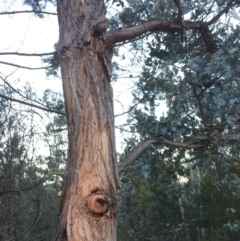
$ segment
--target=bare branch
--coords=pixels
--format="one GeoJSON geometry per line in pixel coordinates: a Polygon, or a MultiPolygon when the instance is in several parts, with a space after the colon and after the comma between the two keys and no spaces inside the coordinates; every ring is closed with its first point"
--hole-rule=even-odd
{"type": "Polygon", "coordinates": [[[148,91],[145,95],[144,93],[144,96],[135,104],[128,109],[128,110],[114,116],[115,118],[129,113],[139,104],[142,102],[143,102],[146,97],[147,95],[148,97],[148,91]]]}
{"type": "Polygon", "coordinates": [[[28,13],[43,14],[53,15],[57,15],[57,13],[50,12],[44,11],[36,11],[30,10],[27,10],[23,11],[19,11],[5,12],[0,12],[0,15],[8,15],[13,14],[28,13]]]}
{"type": "MultiPolygon", "coordinates": [[[[193,22],[189,21],[183,21],[182,24],[165,20],[166,19],[154,19],[156,20],[151,20],[136,26],[116,30],[112,30],[105,33],[106,42],[110,45],[128,40],[134,39],[138,37],[147,32],[151,32],[160,31],[172,33],[183,33],[184,30],[199,30],[203,29],[212,24],[212,20],[208,22],[200,21],[193,22]],[[184,29],[183,28],[184,25],[184,29]]],[[[214,21],[218,20],[214,17],[214,21]]]]}
{"type": "Polygon", "coordinates": [[[223,14],[228,12],[234,5],[238,4],[240,4],[233,0],[230,0],[227,4],[225,8],[224,8],[215,16],[209,21],[207,22],[207,26],[209,26],[216,22],[223,14]]]}
{"type": "Polygon", "coordinates": [[[20,68],[31,70],[34,70],[47,69],[51,68],[51,66],[45,67],[35,67],[37,68],[31,67],[23,66],[15,64],[2,61],[0,61],[0,64],[3,64],[15,67],[20,68]]]}
{"type": "Polygon", "coordinates": [[[190,143],[183,143],[175,142],[163,137],[156,137],[158,138],[154,138],[150,139],[140,142],[134,151],[124,160],[120,162],[118,167],[119,173],[123,171],[126,167],[130,165],[145,151],[152,145],[155,144],[163,144],[180,148],[185,148],[192,149],[204,147],[207,145],[205,142],[192,144],[190,143]]]}
{"type": "Polygon", "coordinates": [[[40,106],[33,104],[20,100],[15,99],[4,95],[0,94],[0,98],[1,98],[11,101],[23,104],[29,106],[43,110],[49,112],[59,114],[64,115],[66,114],[60,111],[49,109],[50,108],[40,106]]]}
{"type": "Polygon", "coordinates": [[[114,44],[128,40],[132,40],[138,37],[147,32],[151,32],[160,31],[167,32],[172,34],[177,33],[184,34],[185,31],[190,30],[202,30],[202,36],[206,45],[208,52],[214,53],[216,50],[211,37],[208,27],[216,22],[223,14],[228,12],[230,8],[231,8],[238,3],[232,0],[217,14],[208,22],[202,21],[190,22],[192,21],[182,21],[182,12],[181,5],[179,0],[174,0],[175,3],[178,9],[178,23],[173,21],[169,21],[164,19],[156,19],[145,22],[136,26],[132,26],[132,27],[115,30],[113,30],[106,32],[104,37],[106,41],[110,46],[114,44]]]}
{"type": "Polygon", "coordinates": [[[0,55],[11,55],[26,56],[31,56],[35,57],[36,56],[41,56],[39,57],[44,56],[53,55],[57,52],[43,53],[27,53],[11,52],[0,52],[0,55]]]}
{"type": "Polygon", "coordinates": [[[19,95],[25,99],[28,99],[26,100],[34,102],[41,105],[42,105],[42,103],[36,100],[31,99],[25,96],[18,90],[13,87],[7,80],[0,76],[0,79],[8,86],[15,92],[19,95]]]}
{"type": "Polygon", "coordinates": [[[114,44],[118,42],[122,42],[126,40],[130,40],[142,35],[143,34],[149,31],[151,32],[153,31],[178,32],[182,32],[181,26],[179,24],[167,21],[168,20],[162,20],[158,19],[160,20],[151,20],[139,25],[127,28],[120,29],[116,30],[112,30],[105,33],[105,37],[110,45],[114,44]]]}

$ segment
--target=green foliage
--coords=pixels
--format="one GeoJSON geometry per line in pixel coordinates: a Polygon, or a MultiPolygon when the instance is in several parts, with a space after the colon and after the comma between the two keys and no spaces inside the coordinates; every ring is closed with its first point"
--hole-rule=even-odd
{"type": "Polygon", "coordinates": [[[157,0],[152,1],[146,0],[147,1],[133,0],[124,1],[118,0],[113,0],[112,3],[115,6],[119,8],[119,10],[115,15],[113,14],[109,21],[111,27],[116,28],[120,27],[133,26],[143,22],[150,19],[159,18],[159,16],[164,16],[168,19],[172,17],[174,18],[176,17],[176,13],[173,9],[175,8],[174,2],[169,0],[161,1],[155,1],[157,0]],[[170,12],[169,9],[172,9],[170,12]]]}
{"type": "Polygon", "coordinates": [[[54,5],[56,5],[56,0],[24,0],[23,3],[23,5],[29,6],[31,7],[34,12],[35,10],[35,15],[39,17],[39,18],[43,18],[45,16],[40,12],[45,10],[48,3],[50,3],[54,5]]]}
{"type": "MultiPolygon", "coordinates": [[[[128,118],[129,130],[133,135],[125,139],[125,152],[122,158],[132,152],[139,142],[151,138],[165,138],[173,143],[200,144],[201,148],[180,148],[176,145],[159,144],[150,148],[139,157],[137,161],[124,171],[121,177],[123,188],[121,197],[118,232],[120,240],[191,240],[198,241],[215,240],[234,241],[240,238],[239,213],[238,209],[240,198],[239,171],[239,114],[240,100],[239,73],[239,27],[232,23],[230,15],[226,15],[225,21],[221,21],[210,30],[214,49],[214,53],[207,48],[200,32],[195,31],[187,32],[185,36],[181,34],[172,35],[162,32],[140,40],[131,45],[132,49],[139,51],[139,46],[145,46],[145,63],[140,77],[133,92],[133,104],[128,118]]],[[[217,1],[217,5],[211,5],[214,1],[205,1],[205,4],[190,1],[186,1],[182,4],[183,12],[188,13],[189,19],[194,21],[203,18],[212,19],[208,14],[209,9],[215,10],[224,5],[226,1],[217,1]]],[[[148,9],[149,17],[156,13],[168,11],[164,16],[177,17],[175,6],[171,7],[159,1],[152,10],[148,9]]],[[[144,13],[140,18],[139,22],[144,19],[144,13]]]]}
{"type": "Polygon", "coordinates": [[[46,72],[46,75],[49,76],[59,77],[58,70],[59,72],[60,65],[58,53],[58,45],[56,44],[55,43],[54,48],[55,52],[54,53],[52,56],[48,57],[46,57],[42,58],[42,62],[48,64],[49,66],[49,67],[46,72]]]}

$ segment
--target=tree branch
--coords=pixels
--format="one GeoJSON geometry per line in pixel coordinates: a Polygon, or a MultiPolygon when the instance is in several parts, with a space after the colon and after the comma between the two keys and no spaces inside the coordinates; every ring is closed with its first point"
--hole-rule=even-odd
{"type": "Polygon", "coordinates": [[[123,171],[126,167],[130,165],[146,150],[152,145],[155,144],[163,144],[180,148],[185,148],[192,149],[204,147],[206,146],[206,143],[205,142],[192,144],[188,143],[181,143],[172,141],[163,137],[156,137],[158,138],[153,138],[140,142],[134,151],[126,158],[124,160],[120,162],[118,167],[119,173],[123,171]]]}
{"type": "Polygon", "coordinates": [[[0,64],[3,64],[15,67],[20,68],[31,70],[34,70],[47,69],[51,68],[51,66],[45,67],[38,67],[34,68],[25,66],[23,66],[15,64],[2,61],[0,61],[0,64]]]}
{"type": "Polygon", "coordinates": [[[149,31],[151,32],[154,31],[175,32],[182,32],[181,26],[179,24],[167,21],[168,20],[162,20],[158,19],[160,20],[151,20],[139,25],[127,28],[120,29],[116,30],[112,30],[105,33],[106,42],[110,45],[112,45],[116,43],[125,41],[126,40],[130,40],[142,35],[143,34],[149,31]]]}
{"type": "Polygon", "coordinates": [[[0,79],[9,87],[15,92],[19,95],[25,99],[28,99],[26,100],[34,102],[41,105],[43,104],[39,102],[40,101],[34,100],[25,96],[18,90],[13,87],[7,80],[0,76],[0,79]]]}
{"type": "Polygon", "coordinates": [[[24,11],[19,11],[5,12],[0,12],[0,15],[16,14],[23,13],[31,13],[42,14],[57,15],[57,13],[50,12],[44,11],[36,11],[30,10],[26,10],[24,11]]]}
{"type": "Polygon", "coordinates": [[[15,102],[29,106],[43,110],[49,112],[58,114],[65,115],[65,113],[58,111],[54,110],[44,107],[43,107],[33,104],[20,100],[15,99],[4,95],[0,94],[0,98],[1,98],[11,101],[15,102]]]}
{"type": "Polygon", "coordinates": [[[206,47],[206,51],[211,53],[215,53],[217,51],[217,47],[215,45],[212,37],[210,33],[209,27],[207,27],[209,26],[205,27],[200,30],[201,36],[203,39],[204,43],[206,47]]]}
{"type": "MultiPolygon", "coordinates": [[[[164,19],[156,19],[145,22],[136,26],[115,30],[111,30],[105,33],[104,36],[108,45],[112,46],[111,45],[128,40],[131,40],[136,38],[147,32],[161,31],[165,32],[174,33],[183,33],[188,30],[205,30],[204,34],[206,35],[204,41],[206,45],[206,38],[211,40],[210,35],[206,30],[211,25],[215,23],[224,13],[228,12],[230,8],[238,3],[232,0],[228,2],[225,8],[224,8],[209,21],[208,22],[202,21],[190,22],[192,21],[180,21],[179,23],[168,21],[164,19]]],[[[180,2],[178,0],[174,0],[175,3],[178,9],[178,20],[182,19],[181,13],[182,14],[180,2]]],[[[214,52],[214,48],[213,47],[210,52],[214,52]]],[[[210,41],[207,41],[207,45],[208,43],[210,41]]],[[[209,46],[206,47],[209,49],[209,46]]]]}
{"type": "Polygon", "coordinates": [[[198,95],[197,94],[196,90],[194,86],[192,86],[194,97],[196,98],[197,102],[202,118],[202,120],[206,130],[207,130],[208,136],[210,136],[208,125],[206,117],[203,110],[203,107],[200,100],[200,96],[198,95]]]}
{"type": "Polygon", "coordinates": [[[222,15],[216,15],[212,20],[208,22],[200,21],[193,22],[189,21],[183,21],[182,24],[165,20],[157,19],[148,21],[139,25],[127,28],[120,29],[116,30],[111,30],[105,33],[104,37],[109,45],[112,45],[116,43],[125,41],[126,40],[130,40],[140,36],[145,33],[148,32],[160,31],[172,33],[183,33],[183,25],[185,30],[199,30],[204,29],[210,25],[218,19],[222,15]]]}
{"type": "Polygon", "coordinates": [[[237,4],[237,1],[231,0],[227,3],[227,4],[225,8],[224,8],[215,16],[209,21],[207,22],[207,26],[210,26],[211,25],[219,19],[223,14],[228,12],[230,8],[231,8],[235,5],[239,4],[239,1],[237,4]]]}
{"type": "Polygon", "coordinates": [[[0,55],[11,55],[26,56],[31,56],[35,57],[36,56],[41,56],[39,57],[43,56],[46,56],[55,54],[57,52],[43,53],[27,53],[11,52],[0,52],[0,55]]]}
{"type": "Polygon", "coordinates": [[[173,0],[173,1],[176,6],[178,10],[178,22],[181,23],[182,23],[183,17],[183,13],[181,4],[180,0],[173,0]]]}

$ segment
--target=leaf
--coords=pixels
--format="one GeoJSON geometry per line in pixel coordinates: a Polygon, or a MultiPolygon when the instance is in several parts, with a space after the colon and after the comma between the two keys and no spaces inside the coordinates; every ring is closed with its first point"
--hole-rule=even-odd
{"type": "Polygon", "coordinates": [[[220,49],[217,49],[219,50],[215,53],[219,54],[219,55],[224,53],[224,51],[221,47],[220,49]]]}
{"type": "Polygon", "coordinates": [[[236,53],[234,52],[238,51],[238,47],[235,47],[230,50],[228,52],[231,54],[236,53]]]}
{"type": "Polygon", "coordinates": [[[177,128],[173,127],[171,128],[174,133],[176,130],[176,129],[177,128]]]}
{"type": "Polygon", "coordinates": [[[154,4],[150,3],[148,5],[150,11],[154,10],[153,9],[153,5],[154,4]]]}
{"type": "Polygon", "coordinates": [[[194,137],[200,140],[207,140],[209,138],[207,136],[201,135],[197,135],[194,137]]]}
{"type": "Polygon", "coordinates": [[[164,117],[160,117],[160,123],[166,123],[166,118],[164,117]]]}
{"type": "Polygon", "coordinates": [[[131,132],[135,133],[135,127],[134,126],[130,126],[130,128],[131,132]]]}
{"type": "Polygon", "coordinates": [[[219,109],[223,107],[226,103],[226,101],[224,99],[220,98],[218,98],[217,101],[217,108],[219,109]]]}
{"type": "Polygon", "coordinates": [[[227,123],[232,126],[233,124],[233,117],[234,116],[230,115],[228,116],[227,117],[227,123]]]}
{"type": "Polygon", "coordinates": [[[202,4],[199,3],[197,7],[196,12],[198,14],[202,14],[205,10],[205,6],[206,5],[202,4]]]}
{"type": "Polygon", "coordinates": [[[166,127],[164,127],[160,129],[162,134],[166,134],[168,128],[166,127]]]}
{"type": "Polygon", "coordinates": [[[234,105],[235,104],[235,100],[234,99],[230,99],[229,101],[230,105],[234,105]]]}
{"type": "Polygon", "coordinates": [[[199,67],[196,63],[196,62],[191,59],[188,59],[187,62],[187,67],[191,68],[189,69],[195,70],[199,67]]]}
{"type": "Polygon", "coordinates": [[[177,130],[177,133],[181,135],[182,134],[186,131],[186,128],[182,127],[181,128],[177,130]]]}
{"type": "Polygon", "coordinates": [[[148,164],[145,164],[141,166],[141,170],[144,177],[147,178],[148,178],[149,174],[148,170],[149,166],[148,164]]]}
{"type": "Polygon", "coordinates": [[[220,6],[222,6],[225,2],[225,0],[217,0],[217,4],[220,6]]]}

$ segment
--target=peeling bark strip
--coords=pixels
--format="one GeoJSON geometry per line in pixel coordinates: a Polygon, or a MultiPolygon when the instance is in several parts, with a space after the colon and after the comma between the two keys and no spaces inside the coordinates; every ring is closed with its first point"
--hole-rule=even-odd
{"type": "Polygon", "coordinates": [[[78,1],[58,0],[58,7],[60,35],[59,40],[59,52],[62,74],[64,95],[66,103],[66,110],[68,125],[69,142],[67,167],[64,180],[58,230],[56,236],[56,240],[60,241],[85,241],[116,240],[116,222],[118,185],[118,172],[116,168],[116,158],[114,128],[114,121],[112,89],[110,85],[111,67],[109,57],[111,60],[111,49],[106,49],[103,42],[102,34],[107,28],[106,13],[103,1],[95,0],[78,1]]]}

